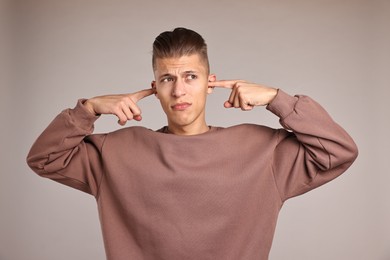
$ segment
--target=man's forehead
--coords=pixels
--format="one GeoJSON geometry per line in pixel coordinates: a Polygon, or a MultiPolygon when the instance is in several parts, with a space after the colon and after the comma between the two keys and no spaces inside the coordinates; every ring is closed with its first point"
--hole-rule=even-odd
{"type": "Polygon", "coordinates": [[[205,72],[206,70],[204,62],[202,62],[199,55],[197,54],[193,54],[195,55],[183,56],[179,57],[161,58],[157,58],[156,60],[155,67],[155,71],[159,74],[163,73],[176,72],[178,71],[183,72],[187,71],[200,72],[205,72]]]}

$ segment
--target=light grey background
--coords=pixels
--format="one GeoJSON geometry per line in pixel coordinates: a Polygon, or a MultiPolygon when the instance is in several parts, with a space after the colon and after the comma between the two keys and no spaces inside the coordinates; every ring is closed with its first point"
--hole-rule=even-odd
{"type": "MultiPolygon", "coordinates": [[[[60,0],[5,0],[0,3],[1,116],[0,235],[0,260],[34,260],[105,259],[103,245],[95,202],[93,197],[37,176],[26,166],[25,158],[30,147],[39,134],[62,109],[74,106],[78,98],[111,93],[133,92],[150,86],[153,74],[151,68],[151,43],[160,32],[179,26],[193,28],[204,36],[209,46],[209,53],[212,70],[221,79],[233,79],[240,78],[281,88],[291,94],[307,94],[319,101],[329,112],[355,139],[360,149],[359,158],[346,174],[327,185],[287,202],[281,212],[271,253],[270,260],[350,260],[390,260],[390,209],[389,144],[388,131],[389,127],[390,19],[390,1],[370,0],[298,0],[186,1],[172,0],[162,1],[140,0],[126,1],[60,0]]],[[[229,93],[219,88],[208,99],[208,124],[225,126],[246,122],[251,122],[279,127],[277,118],[261,107],[251,112],[224,109],[222,105],[229,93]]],[[[142,123],[132,122],[127,125],[140,124],[155,130],[165,124],[165,118],[154,96],[140,102],[144,118],[142,123]]],[[[118,128],[115,117],[105,116],[96,123],[96,132],[110,131],[118,128]]]]}

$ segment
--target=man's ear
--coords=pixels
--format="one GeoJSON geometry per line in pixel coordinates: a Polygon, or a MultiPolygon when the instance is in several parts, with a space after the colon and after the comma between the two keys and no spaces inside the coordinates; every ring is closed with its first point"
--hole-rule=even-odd
{"type": "MultiPolygon", "coordinates": [[[[215,74],[210,74],[208,77],[208,82],[213,82],[217,80],[215,79],[217,79],[215,74]]],[[[210,94],[213,92],[213,88],[215,87],[208,87],[207,93],[210,94]]]]}
{"type": "Polygon", "coordinates": [[[155,91],[154,95],[158,98],[156,87],[156,81],[152,81],[151,84],[152,89],[155,91]]]}

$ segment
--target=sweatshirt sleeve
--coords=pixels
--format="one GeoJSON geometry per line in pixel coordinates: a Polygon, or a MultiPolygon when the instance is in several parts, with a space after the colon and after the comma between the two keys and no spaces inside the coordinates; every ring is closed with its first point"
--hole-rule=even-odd
{"type": "Polygon", "coordinates": [[[279,89],[277,96],[266,108],[272,112],[280,118],[280,122],[284,129],[279,130],[278,142],[275,151],[273,159],[273,169],[275,181],[281,197],[283,201],[306,192],[328,182],[346,171],[356,158],[358,154],[357,146],[345,130],[335,122],[329,115],[319,104],[309,97],[301,95],[291,96],[279,89]]]}
{"type": "Polygon", "coordinates": [[[49,125],[37,139],[31,148],[27,157],[27,162],[30,168],[39,175],[93,195],[97,197],[99,183],[102,177],[102,169],[100,156],[103,143],[106,135],[91,135],[94,129],[93,125],[98,116],[91,115],[86,109],[83,104],[83,100],[79,100],[75,108],[62,111],[49,125]]]}

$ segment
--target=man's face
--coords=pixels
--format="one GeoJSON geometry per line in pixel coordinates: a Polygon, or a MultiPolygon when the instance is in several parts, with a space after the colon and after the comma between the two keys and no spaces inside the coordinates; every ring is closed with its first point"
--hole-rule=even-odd
{"type": "Polygon", "coordinates": [[[156,59],[154,74],[156,80],[151,84],[156,91],[156,95],[159,100],[168,120],[168,126],[181,129],[189,127],[196,129],[205,126],[205,107],[207,94],[211,93],[212,89],[208,87],[208,81],[215,81],[215,75],[208,75],[208,70],[205,63],[201,60],[198,54],[187,56],[183,56],[179,58],[170,58],[156,59]]]}

